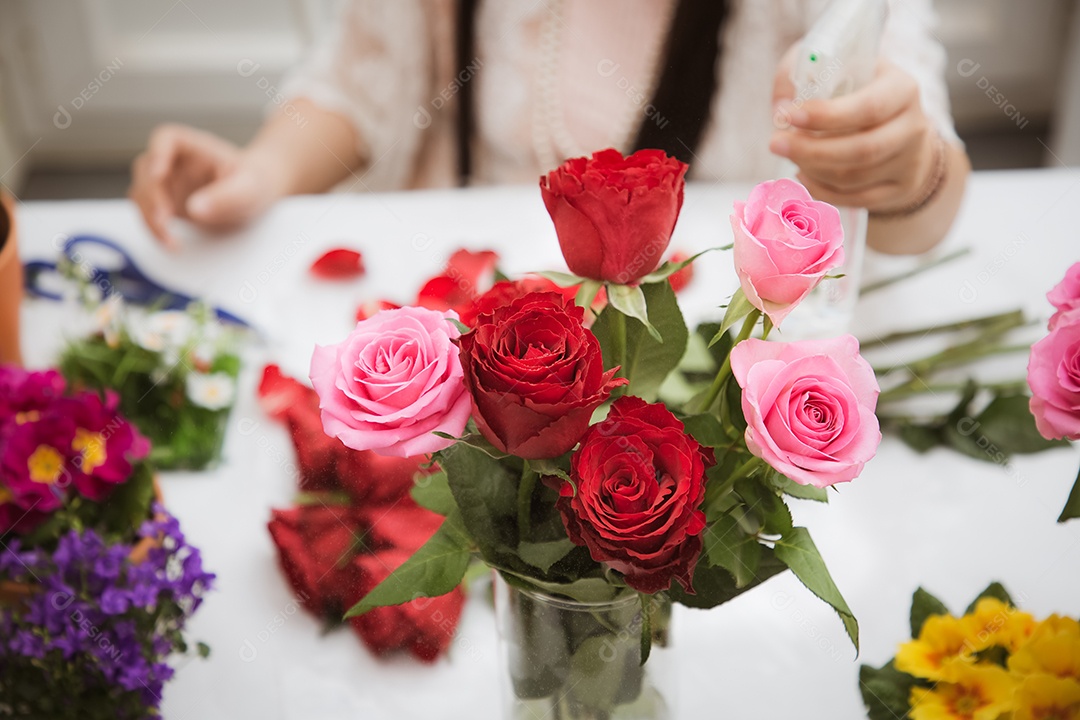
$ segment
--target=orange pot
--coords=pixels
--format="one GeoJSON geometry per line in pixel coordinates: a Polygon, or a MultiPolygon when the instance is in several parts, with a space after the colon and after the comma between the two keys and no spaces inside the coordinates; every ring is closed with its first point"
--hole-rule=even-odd
{"type": "MultiPolygon", "coordinates": [[[[23,601],[38,590],[38,586],[34,584],[9,581],[0,581],[0,605],[14,605],[23,601]]],[[[143,537],[132,547],[129,557],[131,563],[140,564],[147,559],[150,550],[161,546],[161,539],[156,537],[143,537]]],[[[156,475],[154,481],[154,494],[157,502],[163,505],[163,497],[156,475]]]]}
{"type": "Polygon", "coordinates": [[[23,273],[17,247],[14,207],[11,198],[0,190],[0,363],[12,363],[21,364],[19,325],[20,304],[23,293],[23,273]]]}

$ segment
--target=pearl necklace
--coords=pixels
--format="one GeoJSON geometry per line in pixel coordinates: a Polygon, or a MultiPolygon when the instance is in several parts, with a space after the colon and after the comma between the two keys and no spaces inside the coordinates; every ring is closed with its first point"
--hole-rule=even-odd
{"type": "MultiPolygon", "coordinates": [[[[533,106],[532,141],[535,154],[543,172],[554,169],[567,158],[587,155],[590,151],[581,148],[567,128],[558,80],[562,33],[564,0],[549,0],[539,39],[539,60],[536,67],[535,84],[536,97],[533,106]]],[[[607,146],[616,148],[625,154],[629,149],[636,130],[638,115],[645,109],[627,93],[627,101],[620,119],[614,126],[607,146]]],[[[650,72],[642,97],[652,100],[658,79],[658,62],[667,34],[662,32],[650,49],[644,66],[650,72]]],[[[668,19],[662,26],[668,28],[675,3],[668,1],[668,19]]]]}

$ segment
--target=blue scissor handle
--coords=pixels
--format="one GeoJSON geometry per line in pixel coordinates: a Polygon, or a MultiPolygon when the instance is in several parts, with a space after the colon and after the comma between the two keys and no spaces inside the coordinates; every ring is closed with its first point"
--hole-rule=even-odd
{"type": "MultiPolygon", "coordinates": [[[[100,287],[106,294],[117,292],[129,303],[141,305],[152,305],[163,310],[184,310],[197,299],[189,295],[163,286],[142,272],[123,248],[111,240],[96,235],[77,235],[69,239],[60,251],[69,262],[82,268],[88,281],[100,287]],[[78,247],[87,245],[95,245],[107,248],[120,258],[120,266],[116,268],[97,267],[81,256],[78,247]]],[[[55,300],[62,299],[60,294],[43,289],[37,279],[43,272],[56,272],[56,263],[45,261],[31,261],[24,264],[27,290],[34,296],[55,300]]],[[[223,309],[216,307],[212,310],[220,321],[250,328],[250,323],[223,309]]]]}
{"type": "Polygon", "coordinates": [[[40,284],[38,279],[42,274],[49,273],[55,273],[57,269],[56,263],[49,261],[28,261],[24,263],[24,283],[26,292],[32,296],[35,297],[59,301],[62,300],[61,294],[45,290],[40,284]]]}

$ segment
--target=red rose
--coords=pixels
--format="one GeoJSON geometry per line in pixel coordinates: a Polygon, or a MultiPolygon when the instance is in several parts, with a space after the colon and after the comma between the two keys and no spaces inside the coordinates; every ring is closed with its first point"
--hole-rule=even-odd
{"type": "MultiPolygon", "coordinates": [[[[498,308],[508,304],[518,298],[533,292],[552,292],[560,294],[568,301],[574,301],[581,285],[575,285],[563,288],[544,277],[536,275],[530,275],[514,281],[504,280],[495,284],[492,288],[460,311],[460,322],[472,328],[478,315],[491,312],[498,308]]],[[[594,316],[598,316],[606,304],[606,291],[601,287],[590,308],[594,316]]],[[[585,327],[590,326],[586,317],[585,327]]]]}
{"type": "MultiPolygon", "coordinates": [[[[678,293],[685,289],[693,279],[694,275],[694,267],[692,262],[669,276],[668,280],[674,292],[678,293]]],[[[690,257],[685,253],[681,251],[677,251],[669,258],[669,262],[674,263],[679,263],[687,260],[690,257]]]]}
{"type": "Polygon", "coordinates": [[[593,154],[591,158],[573,158],[540,180],[543,200],[554,223],[564,257],[570,270],[580,276],[622,284],[629,284],[656,269],[669,243],[682,203],[687,165],[659,150],[640,150],[625,158],[616,150],[608,149],[593,154]]]}
{"type": "MultiPolygon", "coordinates": [[[[436,598],[419,598],[401,605],[377,608],[349,621],[371,651],[382,654],[399,649],[407,649],[420,660],[431,662],[448,647],[454,635],[464,602],[463,592],[459,587],[447,594],[436,598]]],[[[370,555],[361,555],[354,560],[353,567],[358,579],[354,601],[358,601],[411,556],[411,550],[389,550],[370,555]]]]}
{"type": "Polygon", "coordinates": [[[623,573],[628,586],[649,594],[669,588],[673,577],[690,593],[693,570],[702,547],[701,534],[705,526],[705,514],[698,508],[704,497],[705,470],[715,463],[711,448],[703,447],[685,431],[683,424],[660,403],[648,404],[636,397],[626,396],[615,401],[606,420],[590,428],[571,461],[571,482],[560,483],[558,506],[571,541],[587,547],[593,559],[623,573]]]}
{"type": "Polygon", "coordinates": [[[600,346],[594,335],[582,326],[583,310],[556,293],[531,293],[477,317],[474,330],[458,339],[465,383],[473,400],[473,417],[484,436],[501,451],[529,459],[556,457],[573,448],[587,428],[592,412],[609,397],[612,390],[627,381],[614,376],[617,369],[604,372],[600,346]]]}

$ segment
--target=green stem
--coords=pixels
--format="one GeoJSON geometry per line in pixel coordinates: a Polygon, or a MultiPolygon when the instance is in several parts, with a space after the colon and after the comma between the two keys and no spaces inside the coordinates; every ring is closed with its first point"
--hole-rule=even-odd
{"type": "Polygon", "coordinates": [[[918,379],[937,370],[954,367],[976,360],[997,355],[1024,352],[1030,352],[1030,344],[999,346],[987,346],[980,343],[956,346],[914,362],[890,366],[875,368],[875,374],[882,375],[898,371],[907,371],[913,376],[910,382],[918,384],[918,379]]]}
{"type": "Polygon", "coordinates": [[[967,255],[971,252],[971,247],[966,247],[928,263],[922,264],[911,270],[906,272],[871,283],[869,283],[860,288],[860,297],[870,293],[887,287],[895,283],[914,276],[931,269],[967,255]]]}
{"type": "Polygon", "coordinates": [[[622,377],[626,377],[626,368],[625,370],[627,337],[626,316],[621,312],[613,312],[612,317],[611,334],[615,362],[620,369],[618,375],[622,377]]]}
{"type": "Polygon", "coordinates": [[[1018,326],[1024,322],[1023,312],[1019,309],[1008,312],[922,328],[891,333],[885,336],[864,341],[860,340],[860,348],[864,350],[871,347],[886,346],[892,343],[914,338],[921,338],[934,334],[938,334],[1007,323],[1018,326]]]}
{"type": "Polygon", "coordinates": [[[531,515],[532,497],[538,474],[531,470],[526,461],[519,484],[517,501],[518,521],[519,540],[523,540],[528,537],[531,524],[531,515]]]}
{"type": "MultiPolygon", "coordinates": [[[[929,385],[916,382],[908,382],[904,384],[883,392],[879,396],[879,405],[886,403],[924,394],[949,393],[962,392],[966,386],[961,383],[952,383],[929,385]]],[[[980,389],[984,389],[999,393],[1017,393],[1025,391],[1028,387],[1027,382],[1023,380],[981,384],[979,385],[980,389]]],[[[895,419],[900,420],[911,419],[903,416],[889,416],[895,419]]]]}
{"type": "MultiPolygon", "coordinates": [[[[730,352],[729,352],[713,381],[699,411],[707,412],[719,396],[730,376],[730,352]]],[[[760,316],[761,312],[755,309],[748,314],[738,335],[733,343],[732,349],[750,336],[760,316]]]]}

